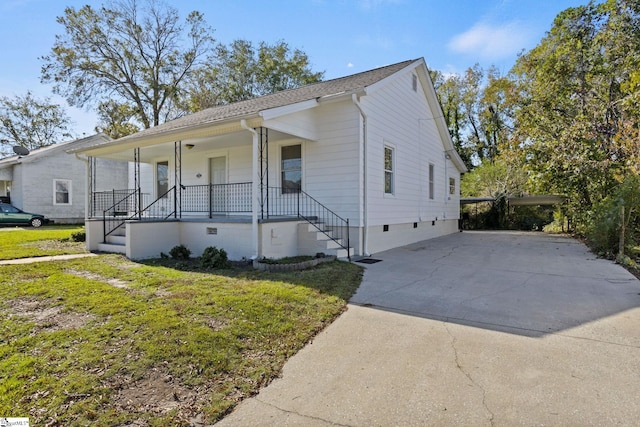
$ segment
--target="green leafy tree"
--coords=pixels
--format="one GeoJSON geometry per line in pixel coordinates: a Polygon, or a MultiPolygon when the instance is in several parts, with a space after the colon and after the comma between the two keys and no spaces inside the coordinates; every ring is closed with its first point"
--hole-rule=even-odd
{"type": "Polygon", "coordinates": [[[72,106],[88,107],[102,104],[102,114],[112,108],[103,107],[112,101],[134,113],[135,121],[143,128],[149,128],[182,114],[176,105],[190,75],[210,53],[213,43],[210,30],[199,12],[190,12],[183,24],[176,9],[158,1],[123,0],[111,2],[97,9],[87,5],[79,9],[67,7],[63,15],[56,20],[64,27],[64,33],[56,36],[56,40],[50,54],[42,58],[42,83],[53,83],[55,93],[63,95],[72,106]]]}
{"type": "Polygon", "coordinates": [[[71,128],[72,123],[62,106],[51,103],[50,98],[38,99],[30,91],[25,96],[5,97],[0,97],[0,156],[13,155],[12,146],[21,146],[31,150],[47,146],[59,142],[64,139],[71,139],[73,135],[71,128]]]}
{"type": "Polygon", "coordinates": [[[478,64],[466,70],[463,75],[455,75],[445,76],[438,71],[430,72],[454,145],[470,170],[485,159],[492,161],[498,157],[502,146],[509,146],[513,128],[513,111],[515,107],[514,84],[512,80],[501,75],[496,67],[491,67],[486,71],[478,64]]]}
{"type": "Polygon", "coordinates": [[[517,77],[520,106],[515,117],[520,138],[526,143],[529,165],[536,174],[540,185],[551,191],[569,195],[576,221],[583,224],[588,222],[589,213],[593,205],[611,193],[626,174],[638,172],[631,164],[638,161],[638,78],[637,71],[640,67],[640,2],[629,0],[608,0],[601,3],[590,2],[586,5],[567,9],[557,16],[551,29],[536,47],[519,58],[513,71],[517,77]]]}
{"type": "Polygon", "coordinates": [[[104,133],[108,135],[113,139],[117,139],[134,133],[139,131],[140,129],[135,120],[136,115],[136,111],[134,107],[127,103],[119,103],[113,100],[109,100],[100,103],[98,107],[98,115],[100,122],[96,127],[96,131],[104,133]]]}
{"type": "Polygon", "coordinates": [[[194,78],[190,83],[189,93],[186,103],[186,109],[193,111],[244,100],[320,81],[325,73],[312,71],[309,57],[299,49],[291,49],[284,40],[272,45],[262,42],[256,47],[252,42],[245,40],[237,40],[228,45],[218,44],[215,57],[210,57],[207,66],[201,68],[195,73],[194,78]]]}

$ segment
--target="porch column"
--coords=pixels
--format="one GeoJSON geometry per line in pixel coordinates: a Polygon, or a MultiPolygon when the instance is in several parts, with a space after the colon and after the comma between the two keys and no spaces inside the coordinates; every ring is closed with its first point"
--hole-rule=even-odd
{"type": "Polygon", "coordinates": [[[259,135],[255,129],[249,127],[244,119],[241,122],[241,127],[251,132],[252,136],[252,236],[254,253],[251,259],[258,259],[260,255],[258,220],[258,212],[260,208],[259,197],[260,190],[259,185],[260,170],[259,151],[259,144],[260,140],[259,135]]]}

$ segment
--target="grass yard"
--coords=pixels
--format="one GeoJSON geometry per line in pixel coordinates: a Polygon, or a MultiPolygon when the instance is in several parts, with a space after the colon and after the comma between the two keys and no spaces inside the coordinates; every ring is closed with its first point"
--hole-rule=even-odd
{"type": "Polygon", "coordinates": [[[0,260],[16,259],[30,257],[85,253],[87,252],[86,247],[84,242],[73,242],[69,241],[73,233],[83,231],[85,227],[79,226],[57,226],[45,226],[38,228],[0,227],[0,260]]]}
{"type": "Polygon", "coordinates": [[[219,419],[244,398],[252,395],[278,375],[284,363],[344,310],[346,302],[361,282],[361,267],[343,262],[330,262],[306,271],[276,274],[237,268],[214,272],[178,270],[157,262],[136,263],[117,255],[102,255],[92,258],[21,265],[0,266],[0,330],[0,415],[14,417],[30,417],[31,425],[98,426],[133,425],[164,426],[189,425],[196,421],[210,424],[219,419]]]}

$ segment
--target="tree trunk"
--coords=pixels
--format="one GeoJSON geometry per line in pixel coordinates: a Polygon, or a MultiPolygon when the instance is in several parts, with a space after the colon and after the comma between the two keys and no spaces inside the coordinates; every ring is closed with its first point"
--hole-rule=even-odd
{"type": "Polygon", "coordinates": [[[623,204],[621,207],[620,218],[621,226],[620,230],[619,243],[619,250],[618,255],[624,255],[625,227],[625,208],[623,204]]]}

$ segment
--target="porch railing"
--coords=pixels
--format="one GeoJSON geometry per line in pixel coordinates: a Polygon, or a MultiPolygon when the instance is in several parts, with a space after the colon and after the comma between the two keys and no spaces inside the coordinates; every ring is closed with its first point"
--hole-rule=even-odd
{"type": "Polygon", "coordinates": [[[199,185],[185,186],[181,192],[181,209],[182,213],[206,213],[210,218],[217,214],[236,213],[250,213],[252,210],[252,182],[245,182],[243,183],[199,185]]]}
{"type": "Polygon", "coordinates": [[[127,219],[138,216],[137,208],[140,199],[138,190],[114,190],[110,192],[93,193],[93,203],[92,210],[95,212],[98,207],[107,206],[102,211],[104,242],[108,236],[115,233],[118,229],[122,227],[127,219]],[[109,200],[114,204],[108,206],[109,200]]]}
{"type": "MultiPolygon", "coordinates": [[[[178,205],[176,195],[176,187],[173,186],[153,202],[142,209],[137,217],[141,219],[154,220],[165,220],[172,217],[177,219],[178,215],[178,205]]],[[[131,220],[136,218],[135,215],[131,220]]]]}
{"type": "MultiPolygon", "coordinates": [[[[151,203],[147,203],[148,197],[136,190],[115,190],[111,192],[94,193],[94,212],[96,207],[111,204],[103,210],[104,234],[105,242],[108,235],[112,234],[128,220],[164,220],[170,218],[180,218],[184,214],[206,214],[210,219],[215,215],[233,213],[252,213],[252,182],[241,183],[182,186],[179,192],[175,186],[151,203]]],[[[268,187],[261,191],[259,196],[259,216],[262,220],[277,217],[296,217],[306,221],[347,251],[350,260],[349,220],[341,217],[304,191],[293,191],[287,188],[277,187],[268,187]]]]}

